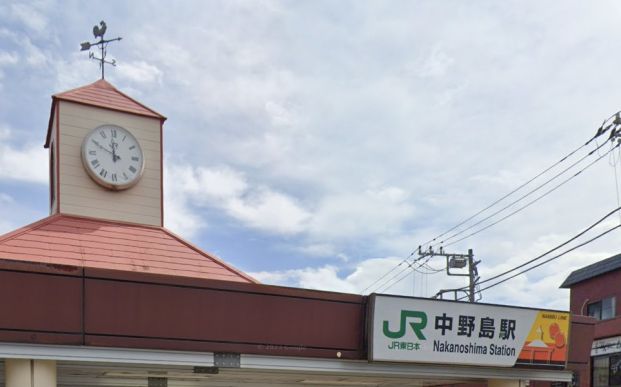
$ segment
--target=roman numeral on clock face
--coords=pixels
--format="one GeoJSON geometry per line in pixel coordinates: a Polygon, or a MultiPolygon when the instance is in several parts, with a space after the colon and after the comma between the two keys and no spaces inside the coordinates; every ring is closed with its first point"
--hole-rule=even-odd
{"type": "Polygon", "coordinates": [[[82,160],[87,172],[94,181],[108,189],[121,190],[129,188],[138,182],[144,169],[145,158],[139,142],[128,129],[112,124],[106,124],[92,130],[84,139],[82,146],[82,160]]]}

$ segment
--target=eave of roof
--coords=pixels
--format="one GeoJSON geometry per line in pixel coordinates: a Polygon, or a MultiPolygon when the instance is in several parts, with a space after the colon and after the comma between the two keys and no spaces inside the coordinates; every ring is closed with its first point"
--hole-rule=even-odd
{"type": "Polygon", "coordinates": [[[576,284],[590,279],[613,271],[621,269],[621,254],[619,254],[597,262],[572,272],[561,285],[560,288],[570,288],[576,284]]]}
{"type": "Polygon", "coordinates": [[[136,115],[158,119],[162,122],[166,120],[166,117],[129,96],[120,91],[104,79],[100,79],[94,83],[59,93],[53,95],[50,116],[48,124],[48,128],[44,147],[48,148],[50,143],[54,116],[58,101],[66,101],[91,106],[113,110],[136,115]]]}
{"type": "Polygon", "coordinates": [[[4,235],[0,237],[0,259],[107,269],[195,278],[199,278],[251,283],[258,283],[256,280],[218,258],[199,249],[163,227],[136,225],[89,218],[56,214],[4,235]]]}

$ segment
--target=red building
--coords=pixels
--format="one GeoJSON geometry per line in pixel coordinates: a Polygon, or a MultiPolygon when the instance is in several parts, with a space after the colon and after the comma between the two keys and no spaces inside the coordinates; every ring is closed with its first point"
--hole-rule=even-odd
{"type": "Polygon", "coordinates": [[[619,313],[619,301],[621,297],[621,254],[619,254],[572,272],[560,287],[570,289],[570,309],[573,315],[589,316],[596,320],[594,327],[594,339],[591,347],[589,364],[580,375],[580,386],[616,386],[621,385],[621,317],[619,313]]]}

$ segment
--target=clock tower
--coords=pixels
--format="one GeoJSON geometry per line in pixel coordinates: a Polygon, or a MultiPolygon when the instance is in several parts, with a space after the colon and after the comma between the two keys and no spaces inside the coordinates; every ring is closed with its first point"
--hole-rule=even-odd
{"type": "Polygon", "coordinates": [[[162,159],[162,125],[166,118],[121,92],[104,79],[85,86],[53,95],[45,147],[50,151],[50,216],[4,235],[0,235],[0,261],[36,262],[40,264],[156,274],[160,275],[252,283],[256,280],[213,255],[200,249],[163,226],[162,159]]]}
{"type": "Polygon", "coordinates": [[[50,151],[50,214],[64,214],[153,226],[163,226],[162,137],[162,128],[165,117],[121,92],[105,80],[101,79],[86,86],[53,95],[50,117],[45,147],[50,151]]]}

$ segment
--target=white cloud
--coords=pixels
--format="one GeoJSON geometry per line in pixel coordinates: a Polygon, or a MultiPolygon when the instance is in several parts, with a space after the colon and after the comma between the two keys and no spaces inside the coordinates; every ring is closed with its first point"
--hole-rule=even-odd
{"type": "Polygon", "coordinates": [[[46,17],[36,8],[28,4],[21,3],[17,4],[11,4],[11,10],[12,16],[19,20],[21,22],[27,27],[33,31],[37,33],[43,33],[47,29],[48,25],[48,21],[46,17]]]}
{"type": "Polygon", "coordinates": [[[297,250],[307,255],[319,257],[326,257],[333,256],[337,255],[337,253],[334,246],[330,244],[326,243],[315,243],[317,244],[312,244],[299,247],[297,250]]]}
{"type": "Polygon", "coordinates": [[[84,52],[75,52],[64,58],[57,58],[53,64],[54,68],[55,77],[53,86],[54,90],[64,91],[91,83],[99,77],[100,71],[96,65],[91,61],[84,57],[84,52]]]}
{"type": "Polygon", "coordinates": [[[189,239],[195,237],[199,230],[207,225],[201,216],[191,209],[190,205],[186,196],[179,190],[172,188],[170,184],[165,184],[164,205],[165,210],[164,217],[165,224],[170,230],[183,237],[189,239]]]}
{"type": "Polygon", "coordinates": [[[0,54],[0,67],[10,65],[14,65],[18,63],[19,59],[19,57],[17,53],[13,52],[1,51],[0,54]]]}
{"type": "Polygon", "coordinates": [[[25,145],[17,147],[10,143],[11,131],[6,128],[0,128],[0,179],[6,179],[46,184],[49,180],[48,161],[48,152],[40,145],[25,145]]]}
{"type": "Polygon", "coordinates": [[[258,272],[249,274],[263,283],[267,283],[300,287],[314,289],[353,293],[357,292],[355,286],[348,282],[347,279],[343,279],[338,276],[339,269],[334,266],[327,265],[319,268],[310,268],[272,272],[258,272]]]}
{"type": "Polygon", "coordinates": [[[228,200],[225,207],[229,214],[245,223],[250,227],[256,228],[262,230],[286,234],[293,234],[301,232],[305,229],[305,224],[310,217],[309,213],[297,204],[295,200],[283,194],[264,188],[260,188],[254,193],[241,198],[232,198],[228,200]]]}
{"type": "Polygon", "coordinates": [[[408,201],[406,192],[399,187],[384,187],[377,189],[370,189],[363,192],[351,192],[333,195],[327,195],[320,203],[312,219],[309,232],[315,237],[330,240],[348,239],[366,237],[378,237],[398,233],[403,223],[414,215],[414,206],[408,201]]]}
{"type": "MultiPolygon", "coordinates": [[[[326,265],[318,267],[308,267],[299,269],[256,272],[250,274],[261,282],[286,286],[292,286],[331,291],[367,294],[374,292],[380,292],[390,294],[397,294],[412,295],[413,288],[416,296],[432,296],[437,290],[444,288],[459,287],[465,285],[462,280],[446,277],[441,274],[423,275],[412,270],[401,258],[391,257],[375,258],[363,260],[352,266],[349,274],[342,275],[343,269],[333,265],[326,265]]],[[[427,270],[413,266],[418,270],[427,270]]]]}
{"type": "MultiPolygon", "coordinates": [[[[221,210],[247,227],[271,233],[282,234],[294,234],[303,231],[310,214],[293,199],[286,195],[263,186],[253,187],[248,183],[243,175],[229,168],[217,168],[193,167],[187,164],[168,166],[166,176],[174,177],[174,183],[168,185],[180,214],[190,214],[192,207],[199,207],[215,208],[221,210]]],[[[191,222],[185,222],[200,227],[201,223],[191,222]]],[[[184,223],[182,220],[175,220],[176,224],[184,223]]]]}
{"type": "Polygon", "coordinates": [[[142,61],[133,61],[129,62],[120,62],[118,65],[118,72],[116,75],[121,79],[141,84],[147,84],[151,83],[160,84],[162,77],[162,73],[155,65],[142,61]]]}
{"type": "Polygon", "coordinates": [[[10,207],[14,205],[15,201],[12,197],[4,193],[0,192],[0,215],[2,215],[0,218],[0,235],[13,230],[15,225],[9,220],[10,217],[8,213],[5,213],[5,209],[10,207]]]}
{"type": "Polygon", "coordinates": [[[195,168],[190,165],[186,164],[173,166],[174,174],[179,181],[184,191],[194,196],[194,199],[200,201],[220,200],[225,201],[231,198],[239,197],[248,190],[248,185],[242,174],[229,168],[209,168],[199,167],[195,168]]]}
{"type": "Polygon", "coordinates": [[[419,74],[422,77],[438,77],[446,75],[447,71],[454,62],[454,59],[452,58],[444,51],[438,46],[434,47],[429,56],[425,61],[421,67],[419,74]]]}
{"type": "Polygon", "coordinates": [[[22,49],[25,51],[26,59],[27,64],[33,67],[37,67],[41,68],[48,65],[49,58],[44,50],[32,43],[31,39],[28,37],[22,37],[21,42],[22,49]]]}

